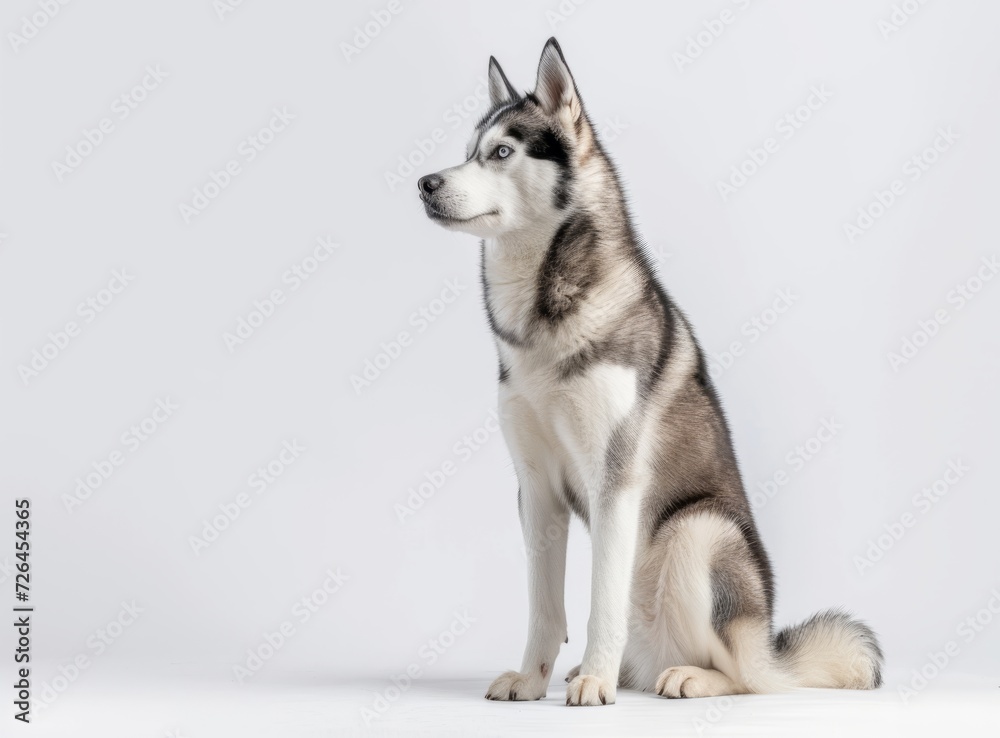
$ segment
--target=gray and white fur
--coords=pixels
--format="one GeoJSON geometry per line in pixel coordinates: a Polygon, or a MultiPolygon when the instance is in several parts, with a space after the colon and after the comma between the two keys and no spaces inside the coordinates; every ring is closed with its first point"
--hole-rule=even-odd
{"type": "Polygon", "coordinates": [[[745,494],[726,422],[701,350],[685,317],[662,289],[631,222],[615,168],[598,141],[558,43],[552,38],[542,52],[535,91],[518,95],[492,57],[489,66],[490,109],[477,126],[463,164],[421,178],[418,185],[427,215],[444,227],[482,237],[482,295],[499,354],[499,397],[503,432],[519,479],[518,506],[528,555],[529,633],[521,669],[499,675],[485,695],[492,700],[534,700],[545,696],[560,645],[568,638],[563,589],[570,514],[579,515],[593,537],[592,601],[583,663],[568,674],[567,705],[614,704],[618,686],[676,698],[772,692],[800,687],[871,689],[880,686],[882,655],[875,635],[866,625],[835,609],[775,633],[772,627],[773,575],[745,494]]]}

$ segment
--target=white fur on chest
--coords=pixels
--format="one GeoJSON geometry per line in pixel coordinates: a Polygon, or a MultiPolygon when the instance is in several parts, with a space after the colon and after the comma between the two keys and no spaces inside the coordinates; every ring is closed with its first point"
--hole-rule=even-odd
{"type": "Polygon", "coordinates": [[[500,401],[505,435],[516,466],[561,495],[561,486],[569,482],[588,502],[600,492],[605,481],[608,446],[617,428],[632,412],[638,399],[636,370],[612,364],[597,364],[570,379],[560,379],[555,371],[521,366],[514,355],[507,381],[501,384],[500,401]]]}

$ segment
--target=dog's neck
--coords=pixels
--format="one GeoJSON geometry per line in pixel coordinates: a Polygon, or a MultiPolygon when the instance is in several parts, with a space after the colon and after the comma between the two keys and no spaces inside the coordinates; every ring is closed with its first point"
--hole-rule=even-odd
{"type": "Polygon", "coordinates": [[[534,223],[527,227],[505,233],[499,236],[484,240],[484,257],[487,267],[496,266],[506,273],[511,271],[524,277],[534,277],[535,272],[543,259],[555,235],[567,217],[571,217],[571,213],[560,212],[559,216],[534,223]]]}
{"type": "Polygon", "coordinates": [[[554,356],[579,349],[578,342],[596,332],[600,316],[614,314],[615,304],[628,302],[640,281],[625,274],[636,263],[632,253],[636,247],[625,202],[618,181],[606,159],[597,151],[592,151],[585,164],[577,168],[571,199],[565,208],[538,219],[526,227],[484,240],[482,248],[482,275],[484,291],[493,322],[509,335],[531,343],[531,336],[539,329],[538,312],[540,304],[563,304],[566,300],[597,301],[593,310],[580,310],[581,302],[576,305],[577,320],[561,324],[562,340],[548,344],[554,356]],[[584,251],[577,256],[565,250],[577,242],[584,251]],[[594,261],[595,251],[602,254],[594,261]]]}

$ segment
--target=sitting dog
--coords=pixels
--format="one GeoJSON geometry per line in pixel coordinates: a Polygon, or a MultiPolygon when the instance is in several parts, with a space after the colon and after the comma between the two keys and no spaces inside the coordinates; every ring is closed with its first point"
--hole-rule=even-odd
{"type": "Polygon", "coordinates": [[[463,164],[421,178],[417,184],[428,217],[445,227],[481,237],[483,299],[499,355],[499,398],[503,432],[519,479],[518,506],[527,550],[530,603],[528,640],[520,671],[502,673],[487,690],[492,700],[534,700],[545,696],[560,645],[568,638],[563,592],[569,515],[579,515],[593,537],[592,601],[583,663],[568,674],[567,705],[614,704],[619,686],[676,698],[779,691],[797,687],[871,689],[880,686],[882,655],[873,631],[840,611],[827,611],[776,633],[772,629],[773,575],[746,497],[722,409],[690,325],[659,284],[630,219],[615,168],[599,142],[558,43],[551,38],[542,51],[534,92],[519,95],[492,57],[488,66],[491,108],[476,127],[463,164]]]}

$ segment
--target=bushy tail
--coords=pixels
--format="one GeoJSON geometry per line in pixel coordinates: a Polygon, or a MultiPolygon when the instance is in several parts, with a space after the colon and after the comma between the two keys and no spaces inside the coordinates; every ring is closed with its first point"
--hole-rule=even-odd
{"type": "Polygon", "coordinates": [[[777,663],[793,677],[796,687],[863,689],[875,689],[882,685],[883,655],[874,632],[866,625],[840,610],[828,610],[816,614],[804,622],[781,630],[774,638],[774,650],[777,663]]]}

